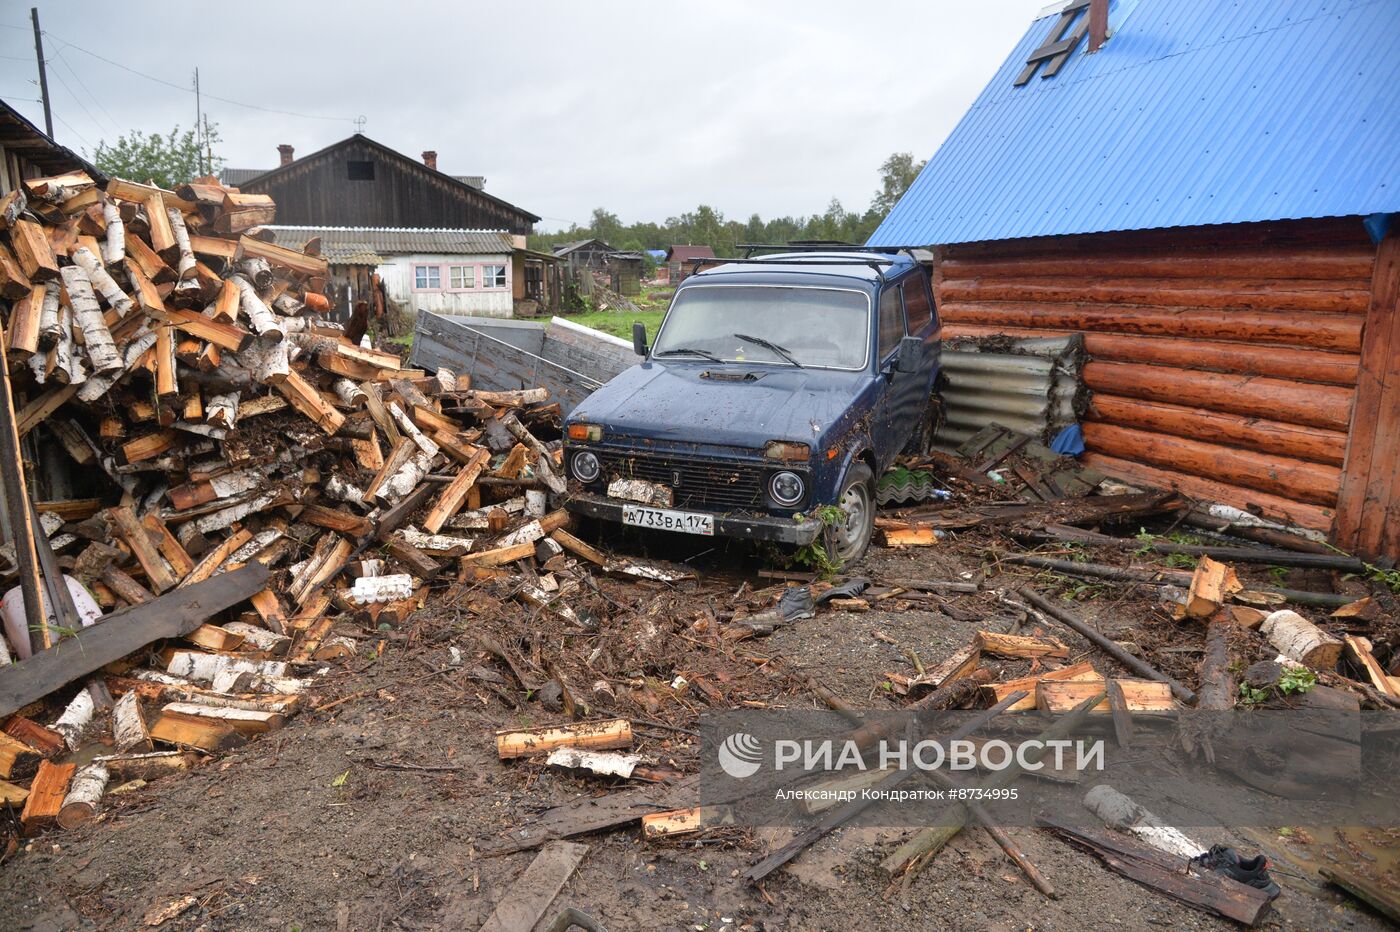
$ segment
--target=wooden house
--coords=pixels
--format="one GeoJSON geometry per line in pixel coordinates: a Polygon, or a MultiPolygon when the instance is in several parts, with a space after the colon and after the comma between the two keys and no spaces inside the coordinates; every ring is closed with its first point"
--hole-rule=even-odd
{"type": "Polygon", "coordinates": [[[607,280],[609,289],[628,297],[640,294],[640,285],[643,266],[642,253],[616,249],[600,239],[587,239],[560,244],[553,248],[553,255],[567,264],[570,271],[576,275],[580,269],[602,274],[607,280]]]}
{"type": "Polygon", "coordinates": [[[715,255],[712,247],[701,245],[672,245],[666,254],[666,263],[670,283],[677,285],[697,270],[696,259],[714,259],[715,255]]]}
{"type": "Polygon", "coordinates": [[[1340,546],[1373,556],[1400,557],[1400,183],[1400,60],[1392,51],[1400,26],[1400,5],[1340,0],[1320,15],[1315,4],[1292,0],[1242,0],[1225,6],[1208,0],[1073,0],[1038,17],[870,242],[935,247],[936,294],[945,337],[1082,333],[1090,359],[1082,372],[1093,397],[1083,425],[1087,462],[1105,473],[1241,508],[1328,534],[1340,546]]]}
{"type": "Polygon", "coordinates": [[[226,169],[222,176],[226,183],[235,183],[245,193],[269,194],[276,202],[278,222],[297,226],[432,229],[498,230],[528,236],[539,217],[483,190],[480,177],[449,175],[437,169],[437,152],[425,151],[421,162],[362,135],[357,134],[304,157],[295,158],[291,145],[278,146],[282,162],[275,168],[249,176],[250,170],[226,169]]]}

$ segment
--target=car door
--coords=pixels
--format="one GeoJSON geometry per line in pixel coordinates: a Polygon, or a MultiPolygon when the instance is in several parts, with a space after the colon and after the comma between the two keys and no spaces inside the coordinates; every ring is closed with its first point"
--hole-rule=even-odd
{"type": "Polygon", "coordinates": [[[886,285],[880,296],[877,317],[878,335],[877,348],[878,370],[882,393],[877,415],[873,439],[877,461],[882,470],[891,463],[916,425],[903,423],[903,414],[907,412],[911,390],[917,393],[918,373],[901,373],[896,370],[895,359],[900,342],[907,333],[904,308],[899,284],[886,285]]]}

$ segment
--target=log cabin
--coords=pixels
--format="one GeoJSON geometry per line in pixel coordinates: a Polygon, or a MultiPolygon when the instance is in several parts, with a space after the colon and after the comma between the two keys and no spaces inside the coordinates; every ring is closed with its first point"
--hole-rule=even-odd
{"type": "Polygon", "coordinates": [[[1391,51],[1400,29],[1400,5],[1341,0],[1325,8],[1300,0],[1070,0],[1042,11],[872,238],[870,245],[930,247],[944,338],[1082,334],[1089,357],[1082,374],[1092,397],[1083,425],[1086,463],[1107,474],[1247,510],[1327,534],[1336,545],[1374,557],[1400,558],[1400,64],[1391,51]]]}

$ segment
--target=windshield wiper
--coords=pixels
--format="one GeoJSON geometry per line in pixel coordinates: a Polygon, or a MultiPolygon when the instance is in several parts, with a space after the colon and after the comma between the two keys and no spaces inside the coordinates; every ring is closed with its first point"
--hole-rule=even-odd
{"type": "Polygon", "coordinates": [[[739,333],[735,333],[731,336],[750,342],[774,352],[799,369],[804,368],[792,355],[786,348],[762,338],[739,333]]]}
{"type": "Polygon", "coordinates": [[[694,348],[681,347],[666,350],[653,354],[657,356],[690,355],[696,355],[714,362],[724,362],[721,358],[707,351],[694,348]]]}

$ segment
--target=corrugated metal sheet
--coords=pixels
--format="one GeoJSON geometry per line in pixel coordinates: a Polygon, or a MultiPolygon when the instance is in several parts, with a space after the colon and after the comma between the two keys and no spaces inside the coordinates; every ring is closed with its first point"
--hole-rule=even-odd
{"type": "Polygon", "coordinates": [[[948,341],[940,355],[943,383],[939,393],[944,405],[944,422],[934,442],[938,448],[951,451],[993,422],[1020,433],[1032,435],[1048,443],[1061,427],[1076,422],[1084,402],[1080,374],[1083,357],[1083,339],[1077,335],[1057,337],[1012,339],[999,337],[976,340],[948,341]]]}
{"type": "Polygon", "coordinates": [[[268,168],[239,168],[225,167],[219,171],[218,178],[223,184],[236,187],[247,181],[266,173],[272,169],[268,168]]]}
{"type": "Polygon", "coordinates": [[[329,227],[270,225],[263,228],[274,232],[276,244],[299,249],[312,238],[321,237],[322,252],[332,264],[382,264],[385,256],[417,254],[476,255],[509,255],[513,250],[511,234],[498,231],[435,229],[329,227]]]}
{"type": "Polygon", "coordinates": [[[1400,211],[1400,3],[1389,0],[1120,0],[1110,8],[1111,37],[1099,52],[1087,55],[1082,41],[1058,75],[1014,88],[1013,81],[1059,17],[1037,19],[909,190],[869,240],[882,245],[931,245],[1066,234],[1400,211]]]}

